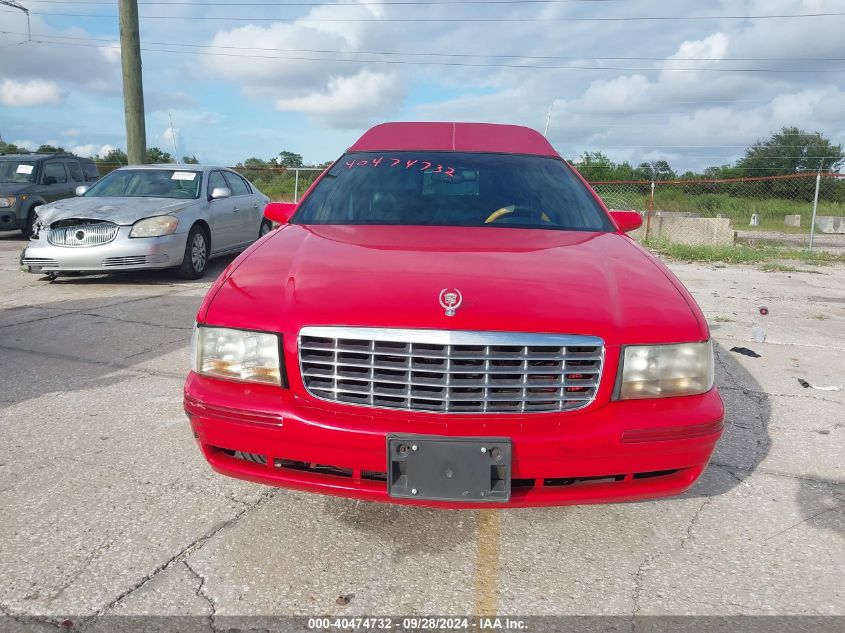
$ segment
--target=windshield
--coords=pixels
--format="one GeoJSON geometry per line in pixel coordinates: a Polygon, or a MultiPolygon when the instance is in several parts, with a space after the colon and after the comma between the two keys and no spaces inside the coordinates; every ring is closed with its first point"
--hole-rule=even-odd
{"type": "Polygon", "coordinates": [[[565,163],[558,159],[519,155],[447,152],[392,152],[388,153],[354,153],[345,155],[325,176],[301,205],[292,222],[299,224],[349,224],[479,226],[587,231],[614,231],[609,219],[588,190],[565,163]]]}
{"type": "Polygon", "coordinates": [[[0,160],[0,183],[30,184],[35,182],[36,175],[35,162],[11,160],[0,160]]]}
{"type": "Polygon", "coordinates": [[[201,179],[201,172],[163,169],[121,169],[113,172],[97,182],[85,193],[85,197],[151,197],[184,199],[199,198],[201,179]]]}

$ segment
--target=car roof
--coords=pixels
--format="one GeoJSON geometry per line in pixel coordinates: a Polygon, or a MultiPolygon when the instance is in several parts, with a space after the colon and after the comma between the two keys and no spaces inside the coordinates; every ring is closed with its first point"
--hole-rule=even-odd
{"type": "Polygon", "coordinates": [[[560,158],[558,154],[549,142],[539,132],[523,126],[485,123],[437,122],[394,122],[377,125],[366,132],[350,147],[348,151],[450,151],[525,154],[560,158]]]}
{"type": "Polygon", "coordinates": [[[0,160],[19,160],[36,161],[50,159],[71,159],[75,160],[93,162],[92,159],[79,157],[69,153],[41,154],[31,153],[29,154],[0,154],[0,160]]]}
{"type": "Polygon", "coordinates": [[[0,160],[20,160],[35,161],[42,160],[55,156],[51,154],[0,154],[0,160]]]}
{"type": "Polygon", "coordinates": [[[234,171],[228,167],[208,165],[192,164],[162,163],[154,164],[143,164],[123,166],[118,169],[147,169],[151,170],[162,169],[172,170],[195,171],[225,170],[234,171]]]}

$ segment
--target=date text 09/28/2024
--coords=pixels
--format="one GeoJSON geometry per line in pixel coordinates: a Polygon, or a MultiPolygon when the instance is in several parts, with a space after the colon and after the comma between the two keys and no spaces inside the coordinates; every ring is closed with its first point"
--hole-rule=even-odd
{"type": "Polygon", "coordinates": [[[358,630],[400,630],[404,631],[433,630],[474,630],[497,631],[503,630],[516,631],[526,631],[527,625],[524,619],[509,617],[469,617],[412,616],[399,618],[387,617],[321,617],[309,618],[306,627],[310,630],[328,631],[337,630],[353,631],[358,630]]]}

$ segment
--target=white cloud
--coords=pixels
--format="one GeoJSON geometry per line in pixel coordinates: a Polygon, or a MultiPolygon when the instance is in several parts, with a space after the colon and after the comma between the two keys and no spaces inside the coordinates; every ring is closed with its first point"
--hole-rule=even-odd
{"type": "Polygon", "coordinates": [[[37,146],[33,141],[29,140],[17,140],[12,142],[12,144],[30,151],[34,151],[37,147],[37,146]]]}
{"type": "Polygon", "coordinates": [[[56,105],[62,102],[67,94],[56,82],[40,79],[34,79],[22,81],[11,79],[3,79],[0,83],[0,104],[10,107],[18,107],[56,105]]]}
{"type": "Polygon", "coordinates": [[[394,74],[377,73],[363,69],[359,74],[351,77],[334,77],[329,80],[325,91],[312,93],[299,97],[275,100],[275,108],[280,111],[304,112],[313,120],[335,127],[354,127],[376,118],[383,119],[389,118],[398,108],[405,96],[405,90],[399,78],[394,74]]]}
{"type": "Polygon", "coordinates": [[[178,143],[179,133],[179,128],[167,127],[162,134],[161,137],[164,142],[168,144],[168,147],[174,146],[178,143]]]}
{"type": "Polygon", "coordinates": [[[103,144],[99,150],[96,155],[99,156],[104,157],[111,152],[119,148],[109,144],[103,144]]]}
{"type": "Polygon", "coordinates": [[[380,21],[387,13],[386,7],[370,2],[366,4],[343,3],[343,17],[362,21],[332,21],[338,17],[338,4],[328,4],[313,8],[300,18],[287,22],[275,22],[268,25],[249,25],[218,32],[211,41],[213,46],[251,49],[261,57],[239,63],[230,58],[209,56],[203,60],[215,76],[239,85],[249,97],[259,100],[270,100],[278,111],[306,112],[313,121],[335,127],[359,127],[373,120],[387,117],[401,106],[406,96],[404,85],[397,74],[374,69],[366,61],[359,61],[361,52],[378,40],[380,21]],[[323,54],[320,50],[342,53],[323,54]]]}
{"type": "Polygon", "coordinates": [[[104,156],[114,149],[114,146],[107,144],[100,144],[90,143],[88,144],[76,145],[69,148],[69,151],[77,156],[88,157],[104,156]]]}
{"type": "Polygon", "coordinates": [[[25,43],[26,22],[18,12],[0,12],[0,37],[0,46],[19,43],[15,48],[4,50],[0,57],[0,76],[25,81],[36,78],[59,83],[64,86],[70,85],[87,91],[120,93],[120,66],[119,49],[103,49],[82,29],[74,27],[60,30],[53,27],[40,15],[31,15],[31,32],[43,37],[39,42],[25,43]],[[73,38],[70,45],[65,37],[73,38]]]}

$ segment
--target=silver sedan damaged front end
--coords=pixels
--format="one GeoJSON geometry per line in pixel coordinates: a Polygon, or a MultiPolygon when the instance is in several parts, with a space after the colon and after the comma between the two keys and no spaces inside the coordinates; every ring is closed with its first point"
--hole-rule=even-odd
{"type": "Polygon", "coordinates": [[[82,273],[102,273],[148,269],[160,269],[180,266],[185,254],[186,234],[174,226],[175,232],[165,235],[151,236],[156,230],[155,225],[167,222],[179,222],[174,216],[158,216],[139,221],[132,225],[121,225],[111,221],[98,219],[72,218],[53,222],[50,226],[44,226],[40,219],[36,222],[31,240],[21,257],[22,269],[29,273],[54,275],[67,272],[82,273]]]}

